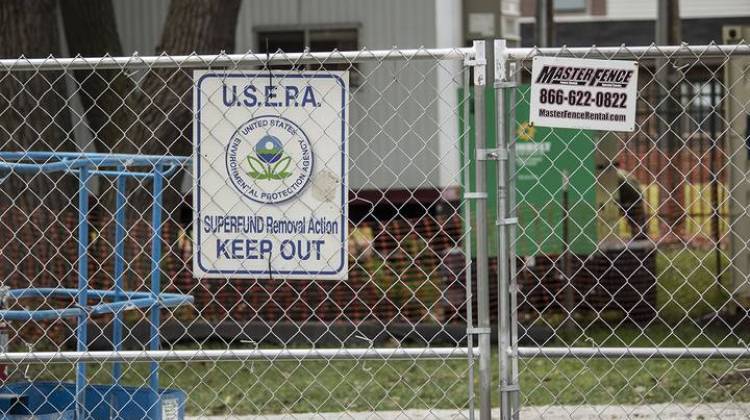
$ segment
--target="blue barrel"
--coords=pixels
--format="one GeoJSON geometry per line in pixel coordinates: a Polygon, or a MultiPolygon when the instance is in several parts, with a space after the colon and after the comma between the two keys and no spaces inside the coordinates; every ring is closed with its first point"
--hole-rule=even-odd
{"type": "MultiPolygon", "coordinates": [[[[0,389],[0,420],[76,420],[76,384],[56,382],[21,382],[3,385],[0,389]]],[[[116,385],[87,385],[85,389],[86,418],[100,420],[115,418],[127,420],[137,420],[149,418],[149,410],[154,403],[154,396],[149,387],[127,387],[116,385]]],[[[184,392],[174,389],[160,389],[157,411],[161,413],[162,420],[184,420],[186,396],[184,392]]]]}

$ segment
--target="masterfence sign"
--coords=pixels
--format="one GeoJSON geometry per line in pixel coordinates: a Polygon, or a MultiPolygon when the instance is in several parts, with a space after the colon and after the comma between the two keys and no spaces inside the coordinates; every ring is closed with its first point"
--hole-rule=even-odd
{"type": "Polygon", "coordinates": [[[346,279],[348,265],[347,252],[347,119],[348,72],[299,72],[230,72],[194,71],[194,140],[195,167],[194,198],[195,220],[193,236],[194,246],[194,273],[196,277],[305,279],[346,279]]]}
{"type": "Polygon", "coordinates": [[[546,57],[534,57],[531,82],[530,122],[537,126],[614,131],[635,131],[638,64],[634,61],[599,60],[587,59],[546,57]]]}

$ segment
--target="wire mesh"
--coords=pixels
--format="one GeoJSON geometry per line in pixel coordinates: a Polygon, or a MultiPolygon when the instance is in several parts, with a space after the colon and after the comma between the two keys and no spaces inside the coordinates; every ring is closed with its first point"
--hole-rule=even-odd
{"type": "Polygon", "coordinates": [[[747,245],[745,233],[748,119],[748,44],[729,45],[508,49],[505,55],[512,79],[520,85],[504,89],[509,102],[504,112],[511,116],[508,130],[516,166],[507,173],[515,184],[515,200],[508,208],[519,219],[509,257],[518,267],[512,271],[518,284],[516,310],[521,334],[517,356],[521,417],[588,417],[720,418],[749,416],[747,361],[748,352],[747,245]],[[535,127],[529,124],[529,83],[533,56],[569,57],[637,61],[639,70],[636,129],[633,133],[535,127]]]}
{"type": "MultiPolygon", "coordinates": [[[[101,173],[84,184],[90,198],[81,201],[77,171],[0,171],[0,279],[10,289],[77,290],[82,271],[89,289],[118,292],[116,271],[123,272],[123,290],[149,294],[190,295],[193,304],[153,311],[154,304],[122,311],[122,350],[116,351],[118,317],[91,310],[110,301],[101,293],[76,303],[77,294],[19,296],[3,289],[5,311],[71,310],[84,315],[89,332],[84,351],[76,347],[77,318],[4,320],[0,332],[3,391],[8,408],[29,415],[74,407],[76,364],[87,363],[85,393],[108,418],[298,415],[305,413],[326,417],[470,417],[475,404],[476,334],[485,334],[474,319],[478,296],[488,297],[493,324],[514,315],[499,336],[511,352],[493,379],[509,393],[518,379],[518,403],[508,401],[522,418],[592,416],[748,416],[747,247],[747,112],[750,95],[746,77],[750,47],[743,45],[535,49],[507,48],[501,56],[516,87],[499,86],[506,105],[497,106],[491,93],[477,95],[467,68],[483,64],[473,48],[192,56],[0,59],[0,132],[4,165],[10,152],[40,152],[183,157],[192,153],[194,70],[256,74],[248,83],[290,70],[331,75],[349,72],[347,281],[270,278],[195,278],[192,272],[194,221],[191,186],[197,172],[189,164],[164,177],[162,211],[154,208],[153,178],[138,175],[127,181],[101,173]],[[635,60],[640,64],[636,131],[629,133],[552,129],[528,125],[530,59],[536,55],[635,60]],[[478,210],[467,202],[477,199],[474,142],[480,129],[492,148],[498,131],[508,130],[509,161],[499,174],[494,162],[487,162],[488,230],[471,232],[478,210]],[[507,269],[507,289],[476,290],[475,246],[478,235],[488,238],[490,279],[507,269]],[[159,384],[168,403],[160,405],[134,391],[124,396],[102,386],[119,379],[126,389],[147,391],[154,375],[151,362],[158,362],[159,384]],[[504,171],[511,193],[502,214],[493,194],[504,171]],[[499,255],[497,214],[508,227],[506,253],[499,255]],[[486,105],[487,126],[474,127],[476,112],[486,105]],[[81,231],[86,239],[86,260],[80,260],[81,231]],[[85,208],[88,232],[82,229],[78,213],[85,208]],[[154,312],[158,312],[158,340],[149,339],[155,328],[154,312]],[[65,395],[64,403],[52,403],[52,392],[65,395]],[[154,261],[154,236],[161,255],[154,261]]],[[[114,170],[131,171],[132,162],[114,170]]]]}
{"type": "MultiPolygon", "coordinates": [[[[0,278],[11,291],[4,294],[3,312],[51,313],[55,319],[5,319],[1,329],[7,337],[2,359],[5,412],[38,417],[78,409],[78,417],[109,418],[237,416],[306,413],[340,413],[447,409],[464,418],[473,402],[466,377],[478,349],[467,349],[467,272],[472,259],[464,238],[470,228],[462,194],[464,128],[458,124],[467,105],[464,59],[472,57],[472,48],[309,53],[245,55],[19,59],[0,61],[0,121],[2,177],[0,195],[0,278]],[[294,74],[348,76],[347,108],[347,226],[339,226],[348,236],[346,281],[225,276],[198,279],[192,269],[196,225],[191,185],[200,172],[190,164],[196,127],[218,138],[216,126],[193,127],[196,114],[221,104],[193,101],[199,72],[243,76],[239,96],[248,85],[282,83],[294,74]],[[118,298],[129,303],[114,314],[97,311],[117,299],[120,292],[153,299],[139,306],[124,294],[118,298]],[[158,157],[188,159],[167,173],[158,157]],[[190,302],[170,307],[165,296],[189,296],[190,302]],[[76,347],[76,334],[85,323],[89,335],[76,347]],[[95,159],[96,153],[117,160],[110,168],[95,159]],[[153,157],[144,168],[135,168],[140,157],[153,157]],[[147,397],[158,385],[161,400],[147,397]],[[71,164],[73,154],[87,169],[71,164]],[[78,368],[80,385],[71,389],[78,368]],[[61,293],[18,292],[41,289],[61,293]]],[[[285,105],[225,102],[226,107],[240,106],[247,119],[265,113],[305,112],[304,99],[281,97],[285,105]]],[[[210,196],[227,213],[239,203],[225,201],[228,186],[214,185],[210,196]]],[[[305,123],[319,124],[322,133],[309,139],[313,149],[326,140],[327,124],[310,111],[305,123]]],[[[313,85],[318,107],[334,107],[329,95],[313,85]]],[[[224,161],[208,162],[207,172],[227,171],[224,161]]],[[[224,110],[221,123],[241,128],[224,110]]]]}

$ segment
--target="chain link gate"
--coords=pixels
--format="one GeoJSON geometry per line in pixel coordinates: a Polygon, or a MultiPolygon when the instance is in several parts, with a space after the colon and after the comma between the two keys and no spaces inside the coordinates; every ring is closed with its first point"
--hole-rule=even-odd
{"type": "MultiPolygon", "coordinates": [[[[471,235],[471,211],[463,197],[469,178],[469,111],[483,95],[470,96],[470,67],[484,65],[473,48],[437,49],[190,56],[12,59],[0,60],[0,180],[0,276],[3,280],[2,319],[2,412],[22,418],[172,418],[218,416],[292,416],[303,413],[325,417],[375,416],[474,416],[475,401],[481,405],[483,419],[489,416],[491,392],[490,294],[486,263],[473,270],[472,250],[483,235],[471,235]],[[193,130],[213,127],[193,127],[193,96],[197,70],[255,75],[249,84],[284,80],[289,71],[325,74],[349,73],[348,111],[348,279],[344,281],[315,280],[194,278],[191,266],[195,220],[190,185],[197,172],[191,157],[193,130]],[[481,388],[474,392],[474,373],[481,388]]],[[[275,104],[228,100],[224,81],[224,106],[248,107],[248,116],[275,104]]],[[[219,105],[210,102],[196,106],[195,112],[219,105]]],[[[224,162],[215,162],[209,170],[225,171],[224,162]]],[[[226,192],[222,186],[211,192],[219,199],[226,192]]],[[[238,94],[252,99],[242,85],[238,94]]],[[[293,104],[296,97],[278,99],[293,104]]],[[[333,106],[323,99],[316,106],[333,106]]]]}
{"type": "Polygon", "coordinates": [[[497,191],[488,201],[496,204],[497,236],[497,270],[500,307],[514,308],[499,314],[499,378],[502,418],[551,417],[555,418],[626,417],[682,418],[746,418],[750,413],[746,359],[750,357],[747,296],[747,173],[749,124],[748,44],[733,45],[564,48],[506,48],[504,41],[495,41],[495,104],[497,117],[497,191]],[[637,61],[640,69],[635,132],[626,133],[535,127],[528,123],[531,61],[534,56],[567,57],[637,61]],[[521,328],[520,345],[514,328],[521,328]]]}

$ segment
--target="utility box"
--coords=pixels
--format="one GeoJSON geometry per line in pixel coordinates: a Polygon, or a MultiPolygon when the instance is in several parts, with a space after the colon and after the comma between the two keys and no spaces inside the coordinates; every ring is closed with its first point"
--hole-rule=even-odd
{"type": "MultiPolygon", "coordinates": [[[[725,101],[725,119],[728,123],[725,140],[725,150],[730,157],[728,182],[730,223],[730,252],[731,282],[730,286],[735,302],[744,308],[750,308],[750,248],[747,243],[750,236],[750,215],[748,211],[750,204],[750,106],[750,56],[731,55],[724,66],[725,74],[724,85],[731,89],[725,101]]],[[[723,26],[723,40],[725,44],[735,44],[750,38],[750,26],[732,26],[723,26]]]]}

